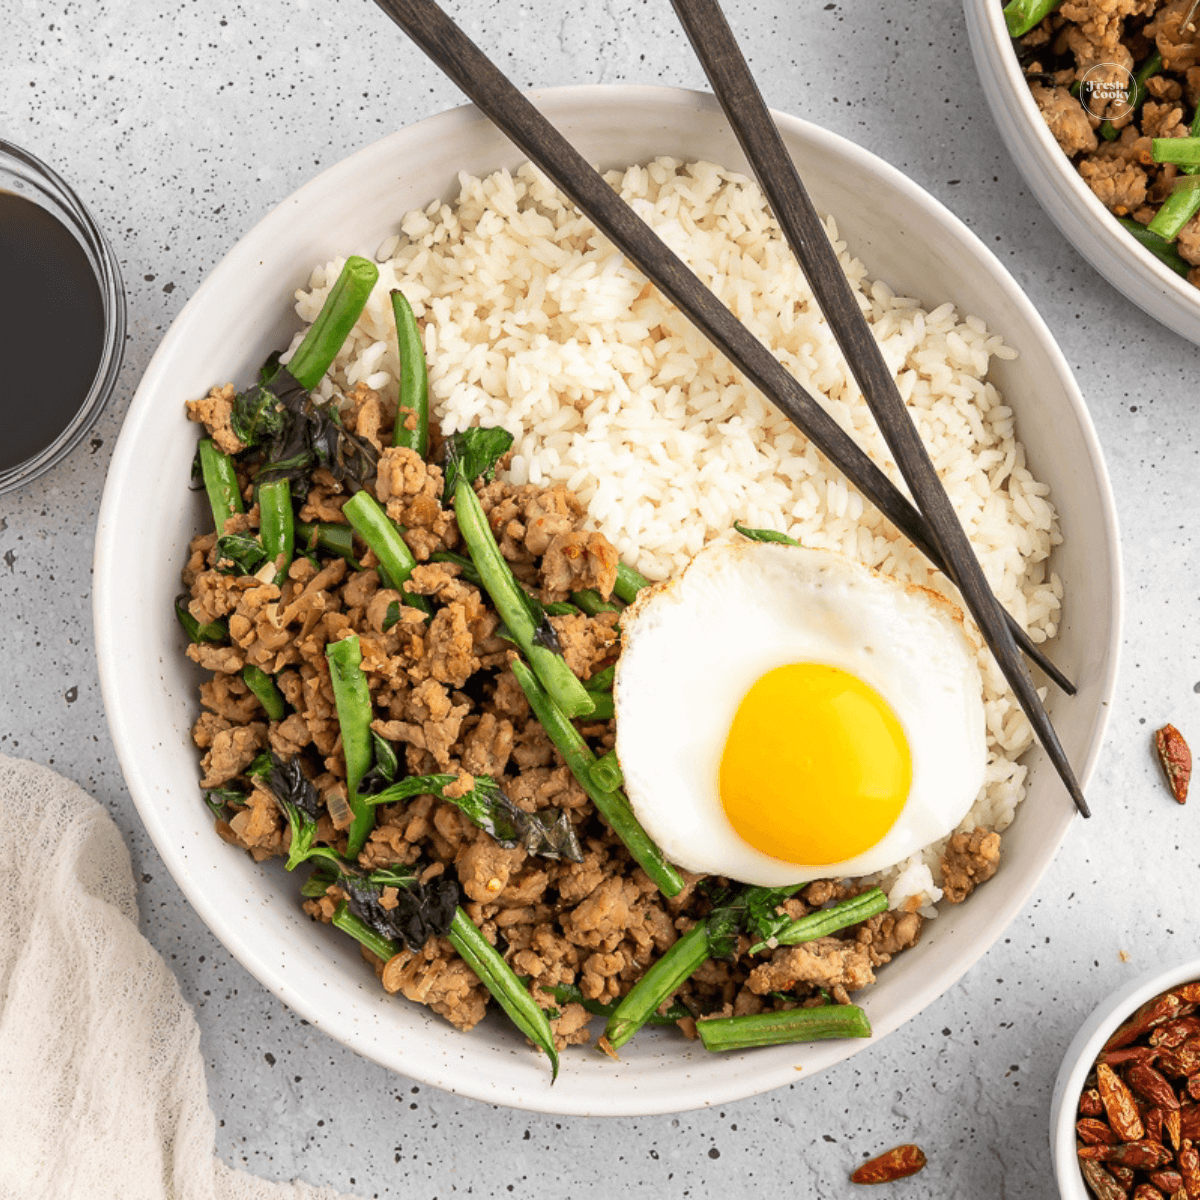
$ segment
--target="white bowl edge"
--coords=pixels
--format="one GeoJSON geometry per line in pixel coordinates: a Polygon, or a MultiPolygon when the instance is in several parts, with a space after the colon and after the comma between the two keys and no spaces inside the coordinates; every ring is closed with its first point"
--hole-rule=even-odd
{"type": "MultiPolygon", "coordinates": [[[[145,825],[184,894],[230,951],[279,998],[331,1035],[391,1068],[476,1099],[551,1112],[596,1115],[648,1114],[721,1103],[773,1088],[836,1062],[862,1047],[835,1042],[712,1059],[687,1046],[651,1039],[645,1052],[633,1052],[621,1067],[584,1056],[569,1057],[555,1089],[548,1088],[546,1067],[516,1038],[489,1027],[485,1059],[501,1043],[504,1080],[464,1053],[472,1042],[426,1014],[417,1014],[421,1046],[391,1036],[386,1006],[402,1003],[385,996],[356,962],[361,980],[337,980],[340,1010],[331,1015],[319,991],[351,958],[303,918],[282,923],[312,939],[311,951],[272,956],[243,912],[230,915],[209,875],[255,894],[247,872],[264,873],[243,855],[206,863],[207,852],[228,849],[213,839],[196,866],[178,834],[167,767],[181,752],[164,717],[124,685],[125,674],[156,672],[163,684],[163,709],[180,703],[168,683],[179,641],[170,614],[151,611],[135,625],[123,552],[127,522],[146,505],[139,495],[179,495],[178,452],[170,438],[159,432],[157,396],[190,396],[216,379],[175,374],[175,362],[204,327],[206,306],[227,289],[266,288],[279,300],[278,319],[227,352],[248,359],[252,344],[276,345],[288,330],[288,289],[270,275],[271,246],[305,210],[333,211],[348,184],[396,161],[402,146],[461,138],[499,146],[502,140],[470,106],[433,117],[361,150],[319,176],[284,202],[244,237],[189,301],[164,339],[137,392],[114,456],[99,518],[94,606],[102,687],[118,757],[145,825]],[[147,460],[157,437],[162,452],[147,460]]],[[[1074,583],[1079,605],[1090,589],[1107,619],[1089,638],[1086,689],[1095,710],[1085,729],[1073,730],[1078,773],[1085,785],[1096,763],[1115,680],[1120,627],[1121,576],[1114,504],[1094,430],[1065,362],[1029,301],[988,249],[948,211],[891,167],[849,143],[794,118],[777,115],[786,139],[856,168],[866,170],[976,257],[961,262],[964,279],[987,267],[1001,303],[1025,326],[1030,344],[1018,347],[1058,380],[1079,429],[1075,454],[1061,456],[1055,467],[1095,486],[1089,498],[1094,578],[1074,583]]],[[[707,142],[726,142],[725,163],[738,168],[743,160],[711,97],[676,89],[582,87],[532,93],[566,133],[601,107],[622,139],[630,123],[646,122],[638,136],[682,137],[680,130],[708,121],[707,142]]],[[[1048,863],[1008,860],[1005,887],[987,908],[968,905],[956,916],[967,944],[955,947],[952,965],[918,978],[903,996],[895,996],[898,962],[862,1000],[880,1039],[941,994],[984,953],[1032,893],[1048,863]]],[[[1056,793],[1054,810],[1038,817],[1042,855],[1057,848],[1072,820],[1064,793],[1056,793]]],[[[930,925],[925,942],[932,947],[950,937],[948,916],[930,925]]],[[[194,761],[187,751],[188,801],[195,804],[194,761]]],[[[260,894],[262,925],[281,925],[260,894]]],[[[321,251],[294,265],[304,278],[321,251]]],[[[519,163],[519,153],[501,146],[496,157],[519,163]]],[[[336,253],[375,248],[342,244],[336,253]]],[[[868,262],[884,257],[888,247],[876,247],[868,262]]]]}

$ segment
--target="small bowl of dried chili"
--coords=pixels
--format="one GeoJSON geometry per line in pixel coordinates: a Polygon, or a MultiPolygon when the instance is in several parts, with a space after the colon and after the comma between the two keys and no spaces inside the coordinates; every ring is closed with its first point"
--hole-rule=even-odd
{"type": "Polygon", "coordinates": [[[1102,1002],[1080,1029],[1068,1049],[1056,1083],[1051,1112],[1051,1146],[1057,1183],[1063,1200],[1200,1196],[1200,957],[1140,976],[1102,1002]]]}

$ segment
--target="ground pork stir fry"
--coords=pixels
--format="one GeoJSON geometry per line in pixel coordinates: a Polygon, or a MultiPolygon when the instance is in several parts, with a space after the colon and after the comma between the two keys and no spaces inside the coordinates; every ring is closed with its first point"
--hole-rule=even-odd
{"type": "Polygon", "coordinates": [[[1149,230],[1138,239],[1196,286],[1200,286],[1200,191],[1179,191],[1175,181],[1192,169],[1156,160],[1152,140],[1200,137],[1200,11],[1192,0],[1068,0],[1015,43],[1033,97],[1051,133],[1099,200],[1118,218],[1149,230]],[[1131,76],[1139,86],[1131,104],[1127,90],[1131,76]]]}
{"type": "MultiPolygon", "coordinates": [[[[619,649],[618,559],[610,542],[585,528],[585,506],[567,488],[512,484],[491,476],[511,438],[496,430],[472,430],[418,449],[397,444],[396,405],[360,383],[333,416],[312,403],[298,369],[241,394],[225,385],[186,406],[205,431],[197,461],[217,529],[192,539],[176,611],[192,642],[186,653],[206,673],[192,737],[201,753],[200,780],[220,837],[261,860],[281,856],[302,872],[305,912],[358,938],[384,989],[427,1006],[464,1031],[482,1020],[501,974],[512,1020],[547,1053],[593,1040],[592,1016],[612,1011],[665,952],[705,936],[695,969],[678,991],[658,999],[635,1023],[675,1024],[692,1038],[710,1018],[847,1006],[884,963],[919,940],[924,917],[912,905],[889,912],[882,892],[859,881],[820,881],[776,892],[680,873],[619,822],[618,783],[596,781],[615,740],[610,681],[619,649]],[[554,718],[527,662],[583,705],[554,718]],[[802,941],[792,926],[810,917],[822,924],[802,941]],[[497,570],[516,599],[501,600],[497,570]]],[[[958,903],[997,869],[999,836],[980,828],[954,837],[943,864],[948,899],[958,903]]],[[[610,1052],[626,1038],[599,1039],[610,1052]]]]}

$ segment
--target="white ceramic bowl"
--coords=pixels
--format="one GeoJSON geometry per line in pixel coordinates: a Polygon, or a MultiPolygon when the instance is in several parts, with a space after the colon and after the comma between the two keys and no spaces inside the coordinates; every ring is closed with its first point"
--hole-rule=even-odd
{"type": "MultiPolygon", "coordinates": [[[[197,787],[197,756],[188,734],[196,712],[195,681],[172,610],[189,538],[202,527],[201,500],[186,491],[197,432],[183,419],[183,399],[203,394],[214,381],[247,381],[270,350],[285,344],[297,325],[291,298],[314,264],[348,252],[372,253],[407,210],[455,193],[457,172],[518,167],[522,157],[474,108],[466,107],[425,120],[351,156],[284,201],[228,254],[177,317],[143,378],[116,448],[100,514],[96,556],[95,616],[101,678],[113,739],[142,820],[180,887],[215,934],[260,981],[304,1017],[373,1060],[431,1084],[495,1103],[574,1114],[644,1114],[717,1104],[773,1088],[871,1047],[871,1041],[827,1042],[714,1057],[672,1033],[638,1037],[618,1064],[594,1053],[571,1053],[554,1088],[545,1065],[498,1016],[464,1036],[424,1009],[385,994],[344,935],[310,922],[297,907],[297,883],[233,850],[215,836],[197,787]]],[[[947,210],[888,165],[843,140],[794,118],[780,116],[781,127],[819,208],[836,214],[841,231],[874,275],[931,306],[946,299],[983,318],[1021,352],[1017,361],[996,363],[994,378],[1015,410],[1033,469],[1052,485],[1066,539],[1054,559],[1069,592],[1055,658],[1080,685],[1076,698],[1055,697],[1054,714],[1064,746],[1085,781],[1095,761],[1116,673],[1121,575],[1113,501],[1092,426],[1064,359],[1021,290],[985,246],[947,210]]],[[[977,898],[933,921],[921,945],[887,968],[862,1001],[879,1039],[945,992],[999,936],[1046,871],[1074,813],[1051,769],[1033,752],[1030,795],[1005,841],[1005,859],[999,874],[977,898]]],[[[534,93],[535,100],[589,159],[609,168],[668,154],[744,166],[737,144],[711,97],[668,89],[580,87],[534,93]]]]}
{"type": "Polygon", "coordinates": [[[1119,291],[1161,323],[1192,342],[1200,343],[1200,292],[1129,236],[1094,195],[1046,127],[1019,66],[1005,25],[1001,0],[963,0],[968,34],[982,88],[1007,149],[1038,201],[1068,240],[1119,291]]]}
{"type": "Polygon", "coordinates": [[[1075,1123],[1079,1100],[1085,1080],[1104,1044],[1115,1029],[1146,1001],[1174,987],[1200,978],[1200,957],[1165,969],[1159,968],[1141,975],[1112,994],[1097,1007],[1081,1027],[1067,1050],[1057,1078],[1052,1101],[1050,1127],[1051,1149],[1056,1179],[1062,1200],[1092,1200],[1091,1193],[1083,1182],[1076,1153],[1075,1123]]]}

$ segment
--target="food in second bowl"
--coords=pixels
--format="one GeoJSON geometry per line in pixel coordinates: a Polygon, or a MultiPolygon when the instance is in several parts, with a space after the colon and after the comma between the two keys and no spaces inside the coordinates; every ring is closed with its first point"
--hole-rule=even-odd
{"type": "MultiPolygon", "coordinates": [[[[912,586],[948,586],[532,168],[462,182],[458,201],[409,214],[380,254],[379,280],[327,374],[309,350],[329,323],[317,314],[344,286],[343,263],[318,268],[298,307],[314,326],[288,363],[301,387],[268,372],[268,399],[258,408],[221,387],[190,407],[213,437],[201,456],[214,474],[218,531],[193,541],[185,616],[215,639],[189,653],[212,671],[195,734],[224,835],[258,856],[316,861],[307,910],[362,939],[384,984],[471,1028],[492,994],[544,1049],[587,1041],[590,1012],[608,1012],[608,1044],[617,1048],[646,1021],[675,1022],[713,1048],[867,1031],[848,1000],[895,954],[914,943],[941,896],[958,902],[997,869],[1000,836],[1023,792],[1029,727],[971,626],[966,625],[988,745],[982,783],[957,831],[863,879],[826,878],[776,889],[681,876],[635,822],[622,792],[610,690],[624,605],[649,578],[668,579],[737,518],[790,535],[813,551],[841,553],[912,586]],[[392,289],[400,289],[422,321],[431,384],[429,448],[413,444],[417,419],[397,418],[397,380],[413,374],[399,359],[392,289]],[[230,423],[237,405],[266,420],[286,409],[290,419],[253,446],[230,423]],[[495,426],[515,438],[497,480],[473,482],[503,450],[495,426]],[[280,529],[291,519],[298,554],[282,574],[280,529]]],[[[1047,489],[1030,474],[1009,410],[986,378],[990,357],[1011,355],[979,319],[896,296],[836,245],[995,591],[1039,641],[1054,635],[1062,590],[1047,561],[1059,534],[1047,489]]],[[[658,160],[610,180],[891,471],[877,430],[755,185],[710,164],[658,160]]]]}
{"type": "Polygon", "coordinates": [[[1071,0],[1058,6],[1041,0],[1014,0],[1005,10],[1019,60],[1045,124],[1095,195],[1138,241],[1193,285],[1200,286],[1200,190],[1191,184],[1200,177],[1200,8],[1191,0],[1145,0],[1141,4],[1114,4],[1109,0],[1071,0]]]}
{"type": "Polygon", "coordinates": [[[1200,1153],[1193,1144],[1200,1140],[1200,1020],[1195,1014],[1200,1007],[1200,982],[1178,986],[1146,1002],[1110,1035],[1081,1091],[1076,1125],[1077,1152],[1082,1175],[1090,1190],[1101,1200],[1132,1194],[1139,1198],[1200,1195],[1200,1153]]]}

